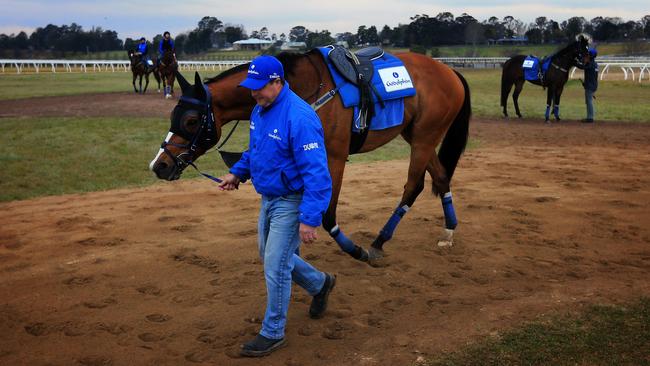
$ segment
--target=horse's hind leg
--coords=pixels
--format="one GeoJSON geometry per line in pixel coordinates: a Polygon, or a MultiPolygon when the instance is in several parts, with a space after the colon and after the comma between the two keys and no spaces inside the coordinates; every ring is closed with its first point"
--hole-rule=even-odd
{"type": "Polygon", "coordinates": [[[437,156],[433,156],[429,163],[427,170],[431,176],[433,181],[432,186],[434,194],[438,195],[440,197],[445,220],[445,228],[442,235],[439,239],[437,245],[441,247],[452,246],[453,242],[453,237],[454,231],[457,225],[457,220],[452,200],[452,195],[450,189],[450,182],[445,171],[445,170],[437,156]]]}
{"type": "Polygon", "coordinates": [[[149,81],[149,75],[147,72],[145,75],[145,81],[146,81],[144,89],[142,93],[143,94],[145,94],[148,87],[149,81]]]}
{"type": "Polygon", "coordinates": [[[522,113],[521,115],[518,103],[518,98],[523,88],[524,83],[523,79],[522,81],[519,81],[515,82],[515,88],[513,92],[513,99],[516,113],[519,118],[522,118],[522,113]]]}
{"type": "MultiPolygon", "coordinates": [[[[435,146],[432,144],[422,144],[412,143],[411,154],[407,181],[404,187],[404,191],[401,199],[397,207],[372,244],[369,250],[370,260],[375,260],[383,257],[383,247],[384,243],[391,239],[394,231],[404,215],[406,214],[424,188],[424,176],[425,170],[429,161],[435,154],[435,146]]],[[[434,139],[427,139],[431,141],[434,139]]]]}
{"type": "Polygon", "coordinates": [[[501,82],[505,84],[502,87],[502,96],[501,101],[502,99],[503,114],[505,118],[508,118],[507,105],[508,96],[509,96],[513,84],[505,81],[501,82]]]}
{"type": "Polygon", "coordinates": [[[133,74],[133,78],[132,82],[133,88],[135,93],[138,93],[138,91],[136,87],[136,82],[137,76],[134,72],[133,74]]]}

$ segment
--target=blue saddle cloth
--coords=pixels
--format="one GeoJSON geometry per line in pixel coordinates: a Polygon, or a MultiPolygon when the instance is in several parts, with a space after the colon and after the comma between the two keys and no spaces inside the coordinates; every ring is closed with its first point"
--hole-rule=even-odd
{"type": "MultiPolygon", "coordinates": [[[[538,81],[540,78],[540,60],[536,57],[531,55],[527,56],[522,65],[525,80],[532,81],[538,81]]],[[[546,71],[547,71],[551,61],[551,57],[547,57],[541,61],[541,75],[545,75],[546,71]]]]}
{"type": "MultiPolygon", "coordinates": [[[[416,92],[409,75],[401,60],[391,54],[385,53],[382,57],[372,61],[374,68],[372,83],[384,102],[384,107],[376,101],[376,96],[372,94],[375,114],[369,123],[370,130],[381,130],[399,125],[403,122],[404,110],[404,102],[403,98],[413,96],[416,92]]],[[[319,49],[325,60],[336,87],[339,88],[339,95],[345,108],[354,107],[354,120],[356,120],[359,112],[358,108],[359,102],[359,91],[356,85],[349,83],[335,68],[329,60],[330,47],[320,47],[319,49]]]]}

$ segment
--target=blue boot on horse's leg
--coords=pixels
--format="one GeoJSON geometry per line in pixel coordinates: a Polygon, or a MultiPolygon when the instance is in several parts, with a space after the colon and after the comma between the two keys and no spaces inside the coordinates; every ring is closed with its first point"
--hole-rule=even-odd
{"type": "Polygon", "coordinates": [[[453,234],[458,222],[456,216],[454,206],[453,208],[452,196],[451,192],[448,192],[442,196],[441,201],[445,218],[445,231],[444,235],[438,242],[438,246],[442,247],[449,246],[453,246],[453,234]]]}
{"type": "Polygon", "coordinates": [[[547,123],[550,119],[550,105],[547,105],[546,107],[545,116],[545,120],[547,123]]]}
{"type": "Polygon", "coordinates": [[[395,209],[393,213],[385,225],[380,232],[378,236],[373,243],[369,251],[370,259],[375,259],[379,258],[383,256],[383,250],[382,248],[384,243],[392,238],[394,232],[397,226],[403,217],[410,208],[408,205],[404,205],[395,209]]]}
{"type": "Polygon", "coordinates": [[[354,258],[361,261],[366,262],[368,261],[368,252],[361,247],[357,245],[343,233],[337,224],[329,232],[330,236],[335,240],[342,250],[354,258]]]}
{"type": "Polygon", "coordinates": [[[553,113],[555,117],[556,121],[560,121],[559,106],[560,105],[554,105],[553,109],[553,113]]]}

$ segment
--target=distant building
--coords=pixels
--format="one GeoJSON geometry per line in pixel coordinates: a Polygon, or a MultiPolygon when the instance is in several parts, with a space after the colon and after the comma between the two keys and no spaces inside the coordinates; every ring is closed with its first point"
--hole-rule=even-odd
{"type": "Polygon", "coordinates": [[[303,50],[307,48],[307,46],[305,42],[285,42],[281,44],[280,49],[283,50],[303,50]]]}
{"type": "Polygon", "coordinates": [[[254,38],[249,39],[241,40],[233,42],[233,48],[236,50],[261,50],[269,48],[273,43],[273,41],[254,38]]]}

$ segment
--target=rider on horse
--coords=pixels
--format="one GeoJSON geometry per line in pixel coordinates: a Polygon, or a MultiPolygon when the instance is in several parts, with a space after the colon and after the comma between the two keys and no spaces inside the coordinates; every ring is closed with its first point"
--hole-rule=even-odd
{"type": "Polygon", "coordinates": [[[175,53],[175,48],[173,39],[170,37],[170,33],[166,30],[163,35],[163,39],[160,42],[158,52],[159,50],[158,64],[160,64],[161,59],[162,61],[163,56],[166,51],[171,51],[173,55],[174,59],[174,61],[177,61],[175,53]]]}
{"type": "Polygon", "coordinates": [[[142,61],[144,62],[147,68],[153,67],[153,63],[150,59],[149,55],[148,54],[148,46],[145,37],[141,37],[140,42],[138,45],[137,50],[134,54],[140,56],[142,61]]]}

